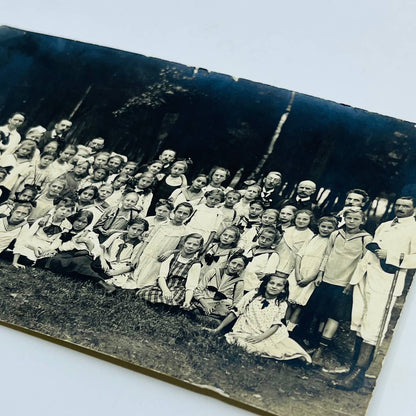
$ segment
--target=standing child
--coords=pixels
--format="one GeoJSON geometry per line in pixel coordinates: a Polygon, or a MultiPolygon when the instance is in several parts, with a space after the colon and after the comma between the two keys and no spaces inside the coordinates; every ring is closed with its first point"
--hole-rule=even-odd
{"type": "Polygon", "coordinates": [[[154,175],[149,172],[144,174],[137,180],[137,186],[135,187],[135,191],[139,196],[138,203],[137,201],[136,207],[139,211],[142,217],[146,217],[153,197],[152,188],[155,181],[154,175]]]}
{"type": "Polygon", "coordinates": [[[224,193],[218,189],[208,191],[205,195],[205,203],[196,206],[192,215],[187,222],[188,231],[201,234],[206,242],[206,246],[208,246],[220,228],[223,220],[223,215],[218,205],[224,201],[224,193]]]}
{"type": "Polygon", "coordinates": [[[208,183],[208,175],[200,174],[196,176],[189,187],[184,187],[177,189],[169,196],[169,200],[171,200],[175,207],[182,202],[190,202],[194,206],[198,205],[203,202],[204,194],[202,190],[208,183]]]}
{"type": "Polygon", "coordinates": [[[238,220],[237,227],[240,229],[241,233],[244,233],[250,229],[257,226],[261,224],[261,217],[264,211],[264,207],[262,201],[258,199],[259,200],[254,200],[249,203],[249,210],[247,216],[243,216],[238,220]]]}
{"type": "Polygon", "coordinates": [[[169,217],[174,208],[172,203],[168,200],[162,199],[156,203],[155,214],[154,216],[150,216],[145,218],[149,223],[149,227],[148,234],[151,234],[154,228],[160,225],[167,224],[169,221],[169,217]]]}
{"type": "Polygon", "coordinates": [[[309,210],[303,209],[296,212],[294,220],[294,226],[288,228],[284,231],[282,240],[277,248],[277,252],[279,253],[281,259],[278,270],[289,275],[293,270],[295,266],[295,261],[296,255],[305,243],[309,242],[314,235],[310,228],[313,217],[313,213],[309,210]]]}
{"type": "MultiPolygon", "coordinates": [[[[137,162],[131,161],[127,161],[126,163],[120,171],[120,174],[127,176],[131,180],[134,176],[136,172],[137,168],[137,162]]],[[[117,173],[116,173],[109,176],[107,181],[108,183],[112,183],[117,175],[119,174],[117,173]]]]}
{"type": "Polygon", "coordinates": [[[109,174],[109,170],[105,167],[95,167],[92,174],[86,177],[80,181],[78,189],[80,189],[84,188],[88,186],[93,186],[97,187],[97,188],[106,183],[107,183],[107,179],[109,174]]]}
{"type": "Polygon", "coordinates": [[[117,174],[119,173],[121,169],[123,164],[127,161],[127,157],[118,154],[112,153],[108,159],[107,163],[106,165],[111,174],[117,174]]]}
{"type": "Polygon", "coordinates": [[[161,303],[174,306],[179,306],[185,309],[190,309],[194,291],[198,284],[200,276],[201,265],[196,255],[202,247],[204,242],[202,236],[195,233],[191,233],[185,237],[181,249],[178,253],[170,255],[161,265],[157,278],[157,285],[143,288],[136,293],[139,297],[152,303],[161,303]]]}
{"type": "Polygon", "coordinates": [[[270,273],[275,273],[276,269],[279,264],[279,256],[275,251],[274,247],[282,237],[280,233],[275,227],[264,227],[260,233],[256,244],[251,248],[245,251],[244,254],[250,261],[244,273],[244,291],[247,292],[258,288],[265,274],[270,273]]]}
{"type": "Polygon", "coordinates": [[[261,187],[257,185],[252,185],[247,187],[246,191],[240,191],[243,195],[240,201],[234,205],[234,209],[236,210],[237,214],[240,218],[243,217],[248,217],[249,213],[250,205],[251,202],[259,198],[261,191],[261,187]]]}
{"type": "Polygon", "coordinates": [[[142,287],[155,284],[160,265],[160,258],[164,253],[169,252],[177,248],[183,236],[187,234],[187,227],[182,223],[193,213],[193,208],[191,204],[185,202],[180,204],[174,209],[172,218],[169,223],[160,225],[154,228],[152,232],[143,246],[141,252],[138,253],[138,265],[135,269],[133,274],[136,284],[136,288],[142,288],[142,287]]]}
{"type": "Polygon", "coordinates": [[[315,288],[314,282],[318,275],[321,264],[328,245],[330,235],[337,227],[337,221],[335,217],[321,217],[318,222],[318,235],[316,235],[300,249],[297,253],[295,261],[295,267],[289,277],[289,306],[287,316],[287,326],[289,331],[292,331],[298,323],[300,314],[303,307],[307,303],[315,288]]]}
{"type": "Polygon", "coordinates": [[[50,165],[51,169],[50,177],[52,181],[53,180],[66,173],[74,167],[68,162],[75,156],[76,152],[77,154],[78,149],[76,145],[69,144],[59,153],[59,157],[50,165]]]}
{"type": "Polygon", "coordinates": [[[116,232],[122,231],[127,229],[127,224],[139,216],[139,212],[135,207],[139,198],[137,193],[127,191],[123,196],[119,206],[113,206],[106,209],[96,224],[93,229],[99,236],[100,243],[104,242],[108,237],[116,232]]]}
{"type": "Polygon", "coordinates": [[[65,174],[58,177],[58,179],[64,179],[66,182],[66,186],[64,192],[69,195],[74,193],[78,190],[80,182],[88,175],[88,171],[90,167],[90,163],[86,160],[81,157],[75,164],[73,169],[65,174]]]}
{"type": "Polygon", "coordinates": [[[322,333],[318,349],[313,353],[313,360],[315,364],[325,366],[325,361],[323,355],[326,349],[334,337],[340,321],[349,320],[351,315],[352,301],[350,294],[351,289],[350,282],[356,267],[365,253],[367,244],[371,242],[372,236],[361,228],[366,219],[365,214],[360,208],[352,207],[344,211],[345,226],[331,234],[321,267],[315,283],[318,287],[313,293],[306,307],[309,313],[313,313],[321,324],[322,333]]]}
{"type": "Polygon", "coordinates": [[[278,360],[287,360],[299,358],[310,363],[311,358],[295,341],[289,338],[288,332],[283,322],[287,308],[288,286],[287,280],[275,274],[266,274],[259,288],[248,293],[237,303],[219,326],[210,332],[218,334],[226,327],[236,320],[231,332],[225,336],[228,343],[243,347],[247,352],[278,360]]]}
{"type": "Polygon", "coordinates": [[[209,179],[209,183],[203,190],[205,193],[215,189],[223,191],[224,193],[228,190],[222,185],[230,176],[230,171],[224,167],[214,166],[210,171],[208,175],[209,179]]]}
{"type": "Polygon", "coordinates": [[[220,208],[223,214],[223,222],[222,227],[225,228],[237,223],[239,219],[237,216],[237,212],[234,208],[235,204],[239,202],[241,198],[241,194],[237,191],[233,190],[229,190],[225,195],[224,204],[220,208]]]}
{"type": "Polygon", "coordinates": [[[126,189],[126,185],[129,178],[125,175],[121,175],[121,174],[116,176],[114,180],[111,184],[113,188],[113,192],[111,196],[108,197],[106,201],[109,205],[110,206],[115,206],[119,204],[120,203],[124,193],[126,189]]]}
{"type": "Polygon", "coordinates": [[[297,211],[297,207],[290,205],[286,205],[280,210],[278,223],[278,227],[283,231],[292,226],[293,226],[295,215],[297,211]]]}
{"type": "Polygon", "coordinates": [[[4,216],[8,216],[14,207],[15,203],[30,203],[32,206],[32,208],[37,205],[34,201],[37,195],[38,191],[36,187],[31,185],[25,185],[24,189],[20,192],[16,194],[14,199],[9,199],[4,203],[0,205],[0,215],[4,216]]]}
{"type": "Polygon", "coordinates": [[[104,184],[98,188],[97,196],[94,200],[94,203],[88,207],[86,209],[93,214],[93,218],[88,228],[94,227],[97,222],[104,212],[110,205],[105,201],[113,194],[113,187],[108,184],[104,184]]]}

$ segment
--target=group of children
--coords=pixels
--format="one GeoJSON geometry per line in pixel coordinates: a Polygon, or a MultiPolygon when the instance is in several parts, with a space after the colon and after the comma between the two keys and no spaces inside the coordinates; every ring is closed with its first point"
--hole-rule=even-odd
{"type": "Polygon", "coordinates": [[[122,155],[102,151],[95,138],[84,146],[69,145],[63,146],[51,139],[42,149],[38,149],[37,140],[25,139],[13,150],[0,155],[0,251],[13,250],[13,266],[35,265],[61,273],[94,280],[110,294],[117,289],[134,290],[139,298],[153,304],[158,303],[175,306],[223,321],[211,333],[219,333],[235,321],[232,331],[226,335],[227,341],[241,346],[250,352],[281,360],[297,358],[318,363],[325,347],[332,339],[340,321],[348,318],[351,310],[350,279],[372,236],[360,229],[365,222],[365,213],[359,208],[344,209],[342,228],[335,217],[326,216],[316,219],[312,211],[287,205],[278,209],[266,208],[260,197],[262,188],[257,184],[238,190],[223,186],[230,173],[226,168],[216,166],[207,174],[199,174],[188,184],[187,172],[189,161],[176,159],[176,152],[167,148],[158,158],[141,166],[122,155]],[[306,324],[310,335],[319,335],[319,347],[312,356],[288,335],[302,319],[307,314],[306,324]]]}

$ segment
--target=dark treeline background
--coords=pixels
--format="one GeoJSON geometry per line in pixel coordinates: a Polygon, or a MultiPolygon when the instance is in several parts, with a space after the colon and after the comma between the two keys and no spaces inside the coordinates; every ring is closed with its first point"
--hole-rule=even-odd
{"type": "MultiPolygon", "coordinates": [[[[40,124],[51,129],[58,119],[69,118],[74,122],[69,139],[83,143],[96,136],[104,137],[109,148],[141,163],[151,160],[164,148],[174,148],[182,157],[189,157],[195,161],[189,175],[208,171],[214,164],[230,168],[233,177],[238,171],[241,181],[252,176],[269,145],[277,126],[291,99],[291,91],[190,67],[153,58],[58,38],[0,27],[0,125],[5,124],[13,111],[24,111],[27,117],[22,133],[29,127],[40,124]]],[[[384,197],[390,204],[404,188],[412,194],[416,187],[415,124],[297,93],[290,111],[272,152],[254,179],[257,179],[271,170],[281,171],[287,184],[285,192],[290,193],[298,181],[307,178],[316,181],[319,187],[331,190],[325,203],[328,209],[334,209],[343,202],[343,196],[348,189],[358,187],[367,190],[373,201],[384,197]]]]}

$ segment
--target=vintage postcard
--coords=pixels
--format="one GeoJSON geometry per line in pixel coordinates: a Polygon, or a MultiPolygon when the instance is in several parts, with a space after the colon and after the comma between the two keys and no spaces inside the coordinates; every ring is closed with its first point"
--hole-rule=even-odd
{"type": "Polygon", "coordinates": [[[1,26],[0,33],[0,262],[1,266],[0,323],[128,367],[261,414],[312,415],[364,415],[416,268],[416,221],[415,124],[279,88],[158,59],[1,26]]]}

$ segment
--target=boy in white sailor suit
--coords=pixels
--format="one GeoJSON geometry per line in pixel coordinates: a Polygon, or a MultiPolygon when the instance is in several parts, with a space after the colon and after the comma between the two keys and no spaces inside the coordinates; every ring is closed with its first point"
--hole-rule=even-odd
{"type": "Polygon", "coordinates": [[[376,345],[385,335],[395,301],[401,295],[404,285],[406,269],[416,269],[416,222],[414,216],[414,212],[416,205],[413,197],[400,197],[395,201],[394,211],[396,216],[393,220],[382,223],[376,230],[373,242],[367,245],[368,250],[358,265],[350,283],[354,286],[351,330],[356,332],[355,347],[349,374],[345,378],[332,381],[331,386],[346,390],[354,390],[359,388],[363,385],[365,373],[372,361],[376,345]],[[387,319],[384,318],[391,290],[392,294],[388,312],[387,319]],[[393,289],[392,286],[395,273],[399,269],[397,283],[393,289]]]}

